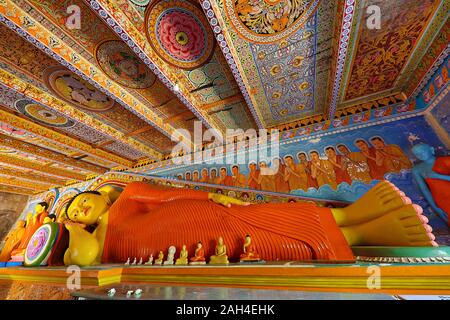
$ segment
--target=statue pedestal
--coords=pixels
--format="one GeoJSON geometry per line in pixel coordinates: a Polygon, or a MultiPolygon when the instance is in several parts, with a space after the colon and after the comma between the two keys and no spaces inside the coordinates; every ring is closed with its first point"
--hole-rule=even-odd
{"type": "Polygon", "coordinates": [[[193,262],[190,262],[189,265],[205,265],[206,263],[206,261],[197,261],[193,262]]]}

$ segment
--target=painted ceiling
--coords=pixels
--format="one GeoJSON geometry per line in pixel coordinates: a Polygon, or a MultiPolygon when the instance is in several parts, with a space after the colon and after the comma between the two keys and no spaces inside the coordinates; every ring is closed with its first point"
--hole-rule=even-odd
{"type": "Polygon", "coordinates": [[[421,84],[429,70],[449,45],[449,2],[444,0],[198,0],[0,0],[0,190],[30,194],[76,181],[85,180],[114,168],[127,169],[141,163],[167,158],[176,143],[170,136],[180,132],[186,145],[193,145],[194,122],[199,121],[202,129],[213,128],[218,130],[272,128],[312,118],[323,120],[337,118],[342,110],[384,99],[390,101],[407,100],[421,84]],[[379,29],[370,28],[367,22],[372,16],[369,6],[380,7],[381,24],[379,29]],[[80,12],[80,25],[72,25],[75,10],[80,12]]]}

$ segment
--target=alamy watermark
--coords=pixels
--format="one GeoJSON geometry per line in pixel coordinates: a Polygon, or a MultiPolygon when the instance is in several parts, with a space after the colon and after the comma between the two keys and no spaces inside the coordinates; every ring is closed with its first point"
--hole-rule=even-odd
{"type": "Polygon", "coordinates": [[[76,29],[78,30],[81,29],[81,10],[79,6],[75,5],[69,5],[66,10],[67,16],[65,20],[65,24],[67,28],[71,30],[76,29]]]}
{"type": "Polygon", "coordinates": [[[377,5],[371,5],[367,7],[366,12],[368,16],[366,20],[366,25],[369,30],[380,30],[381,28],[381,17],[382,19],[381,8],[377,5]]]}
{"type": "Polygon", "coordinates": [[[200,121],[194,122],[194,133],[193,138],[190,131],[183,129],[176,130],[172,135],[171,140],[179,143],[172,150],[172,162],[176,165],[209,164],[233,164],[233,165],[265,162],[268,166],[271,162],[271,168],[275,175],[278,170],[278,162],[271,160],[279,158],[280,153],[279,148],[280,134],[279,130],[270,130],[262,129],[258,131],[254,129],[227,129],[224,135],[216,129],[212,129],[202,130],[202,125],[200,121]],[[201,146],[207,144],[210,145],[203,150],[195,150],[190,143],[185,141],[193,141],[195,146],[201,146]]]}

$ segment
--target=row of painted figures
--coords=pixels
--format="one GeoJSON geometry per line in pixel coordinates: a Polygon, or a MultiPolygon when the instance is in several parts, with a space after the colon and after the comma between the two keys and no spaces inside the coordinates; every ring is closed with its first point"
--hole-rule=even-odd
{"type": "MultiPolygon", "coordinates": [[[[170,246],[168,249],[168,255],[166,261],[164,261],[164,255],[163,251],[159,251],[158,258],[155,260],[154,265],[178,265],[187,265],[188,263],[191,265],[202,265],[206,264],[205,250],[204,249],[201,241],[198,241],[194,256],[195,257],[188,258],[188,251],[185,244],[183,245],[178,259],[174,262],[176,250],[176,246],[170,246]]],[[[243,248],[243,252],[240,256],[240,263],[251,262],[261,262],[260,256],[256,251],[254,246],[251,242],[251,237],[248,233],[245,237],[243,248]]],[[[226,245],[224,243],[223,237],[219,237],[215,249],[215,254],[210,257],[210,264],[229,264],[226,245]]],[[[143,262],[143,258],[141,257],[138,263],[136,256],[132,263],[129,257],[124,265],[152,265],[154,258],[152,253],[145,264],[143,262]]]]}
{"type": "Polygon", "coordinates": [[[270,167],[266,161],[260,161],[259,166],[253,162],[249,164],[249,172],[247,176],[242,173],[238,164],[231,167],[232,176],[226,167],[220,168],[219,174],[215,168],[210,169],[204,168],[200,171],[187,172],[177,175],[177,179],[198,182],[267,191],[288,193],[293,190],[302,190],[306,191],[310,188],[318,188],[324,185],[328,185],[335,190],[340,183],[346,182],[350,184],[354,181],[359,181],[368,184],[373,180],[383,180],[386,173],[397,173],[404,169],[412,169],[412,162],[399,146],[394,144],[386,145],[382,138],[374,136],[371,140],[372,148],[365,140],[359,139],[355,143],[359,150],[352,153],[346,145],[329,146],[325,148],[326,158],[321,158],[319,152],[314,150],[309,152],[309,160],[306,152],[297,153],[298,163],[292,155],[286,155],[283,159],[273,158],[270,167]]]}

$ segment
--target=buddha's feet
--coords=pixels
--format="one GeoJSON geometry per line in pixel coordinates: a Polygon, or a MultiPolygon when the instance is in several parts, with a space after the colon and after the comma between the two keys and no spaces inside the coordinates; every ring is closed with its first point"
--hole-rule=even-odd
{"type": "Polygon", "coordinates": [[[428,219],[422,214],[423,210],[419,205],[405,205],[371,221],[358,225],[341,228],[341,229],[350,246],[358,245],[377,246],[438,246],[432,233],[432,229],[428,224],[428,219]]]}
{"type": "Polygon", "coordinates": [[[332,209],[333,215],[338,225],[342,227],[360,224],[369,221],[373,220],[401,207],[412,204],[411,200],[393,184],[387,181],[383,181],[379,183],[353,204],[345,208],[339,209],[332,209]]]}

